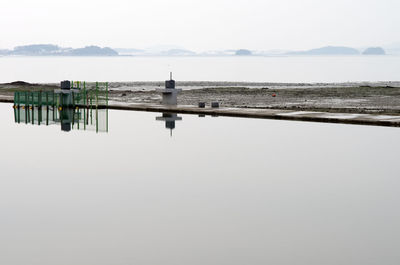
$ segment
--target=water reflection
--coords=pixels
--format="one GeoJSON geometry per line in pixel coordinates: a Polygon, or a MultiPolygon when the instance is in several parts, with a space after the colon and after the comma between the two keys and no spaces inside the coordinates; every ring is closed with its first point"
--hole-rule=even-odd
{"type": "Polygon", "coordinates": [[[73,108],[69,107],[65,108],[52,106],[45,106],[41,107],[31,106],[22,106],[18,107],[14,106],[14,118],[16,123],[21,124],[46,125],[46,126],[60,124],[62,131],[68,132],[72,130],[84,130],[100,132],[108,132],[108,110],[104,108],[103,109],[95,108],[81,108],[77,107],[73,108]]]}
{"type": "Polygon", "coordinates": [[[170,131],[170,135],[172,138],[172,130],[175,129],[175,121],[181,121],[182,119],[182,117],[178,116],[177,113],[162,113],[162,116],[156,117],[156,120],[159,121],[165,121],[165,128],[169,129],[170,131]]]}

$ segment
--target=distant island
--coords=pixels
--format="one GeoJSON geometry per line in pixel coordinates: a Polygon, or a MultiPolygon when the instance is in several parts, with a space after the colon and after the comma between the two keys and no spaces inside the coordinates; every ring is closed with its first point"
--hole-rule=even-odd
{"type": "Polygon", "coordinates": [[[361,54],[366,55],[385,55],[386,53],[384,49],[380,47],[372,47],[367,49],[361,54]]]}
{"type": "MultiPolygon", "coordinates": [[[[350,47],[338,46],[327,46],[325,47],[303,51],[287,52],[286,55],[334,55],[338,56],[351,55],[360,55],[360,52],[359,50],[350,47]]],[[[385,55],[386,53],[384,49],[380,47],[370,47],[372,48],[368,48],[363,52],[361,54],[364,55],[385,55]]]]}
{"type": "Polygon", "coordinates": [[[112,49],[107,47],[103,48],[96,46],[87,46],[87,47],[75,49],[73,49],[66,53],[66,55],[77,56],[116,56],[120,55],[116,51],[112,49]]]}
{"type": "MultiPolygon", "coordinates": [[[[341,46],[327,46],[303,51],[277,50],[261,51],[245,49],[237,49],[215,50],[200,52],[192,51],[178,46],[164,45],[152,47],[146,49],[126,48],[114,48],[94,46],[88,46],[81,48],[65,48],[51,44],[31,44],[33,45],[18,46],[11,50],[4,49],[0,49],[0,56],[169,56],[173,57],[186,56],[346,56],[369,55],[387,55],[386,51],[383,47],[356,48],[341,46]]],[[[389,54],[393,55],[400,54],[400,44],[389,48],[389,54]]]]}
{"type": "Polygon", "coordinates": [[[298,51],[285,53],[288,55],[358,55],[361,53],[356,49],[348,47],[336,46],[328,46],[326,47],[318,48],[305,51],[298,51]]]}
{"type": "Polygon", "coordinates": [[[0,55],[8,55],[13,56],[11,55],[28,56],[119,56],[118,52],[112,49],[107,47],[103,48],[96,46],[87,46],[83,48],[74,49],[72,48],[63,48],[56,45],[48,44],[34,44],[32,45],[18,46],[11,50],[0,50],[0,55]]]}
{"type": "Polygon", "coordinates": [[[159,54],[163,56],[192,56],[196,55],[196,53],[192,51],[184,49],[171,49],[169,50],[160,52],[159,54]]]}
{"type": "Polygon", "coordinates": [[[235,53],[235,55],[240,56],[248,56],[252,55],[252,52],[250,50],[244,49],[239,49],[241,50],[237,50],[235,53]]]}

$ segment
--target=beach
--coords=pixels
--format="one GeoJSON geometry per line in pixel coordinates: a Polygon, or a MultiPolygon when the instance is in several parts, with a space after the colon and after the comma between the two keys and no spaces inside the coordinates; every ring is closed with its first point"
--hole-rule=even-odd
{"type": "MultiPolygon", "coordinates": [[[[178,98],[178,105],[189,106],[197,106],[199,102],[204,102],[209,106],[211,102],[219,101],[221,107],[251,109],[267,109],[313,111],[343,113],[370,113],[396,115],[400,114],[400,82],[326,83],[251,83],[229,82],[177,82],[177,88],[183,89],[178,98]]],[[[161,100],[161,94],[155,90],[163,86],[164,82],[113,82],[109,84],[109,97],[110,103],[127,104],[159,104],[161,100]]],[[[22,82],[0,83],[0,99],[12,101],[14,91],[38,90],[47,91],[58,88],[59,84],[49,84],[45,83],[33,84],[22,82]]]]}

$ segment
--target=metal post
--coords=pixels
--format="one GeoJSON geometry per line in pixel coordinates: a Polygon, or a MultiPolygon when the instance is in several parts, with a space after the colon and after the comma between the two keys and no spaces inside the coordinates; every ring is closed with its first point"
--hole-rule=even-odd
{"type": "Polygon", "coordinates": [[[84,130],[86,130],[86,122],[87,118],[86,120],[86,114],[87,110],[88,109],[84,108],[84,130]]]}
{"type": "Polygon", "coordinates": [[[39,106],[38,109],[38,125],[42,124],[41,123],[42,114],[42,110],[39,106]]]}
{"type": "Polygon", "coordinates": [[[26,103],[24,107],[25,111],[25,122],[27,125],[28,121],[28,109],[26,107],[26,103]]]}
{"type": "Polygon", "coordinates": [[[77,122],[77,128],[79,131],[80,127],[80,125],[79,127],[80,123],[80,118],[79,120],[80,114],[80,109],[78,109],[77,112],[78,121],[77,122]]]}
{"type": "Polygon", "coordinates": [[[49,123],[49,107],[47,104],[46,111],[46,124],[48,127],[49,123]]]}
{"type": "Polygon", "coordinates": [[[106,82],[106,132],[108,132],[108,82],[106,82]]]}
{"type": "Polygon", "coordinates": [[[98,90],[99,86],[98,88],[98,82],[96,82],[96,109],[98,106],[98,90]]]}
{"type": "Polygon", "coordinates": [[[38,107],[41,107],[42,101],[42,91],[39,91],[38,96],[38,107]]]}
{"type": "Polygon", "coordinates": [[[55,109],[57,106],[56,107],[55,97],[55,93],[53,93],[52,107],[53,113],[52,114],[53,118],[53,122],[55,119],[55,113],[56,113],[55,109]]]}
{"type": "Polygon", "coordinates": [[[98,133],[98,109],[96,106],[96,133],[98,133]]]}

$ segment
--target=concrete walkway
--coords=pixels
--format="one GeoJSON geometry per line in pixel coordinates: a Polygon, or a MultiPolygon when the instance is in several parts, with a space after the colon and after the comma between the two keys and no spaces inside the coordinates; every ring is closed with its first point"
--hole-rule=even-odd
{"type": "Polygon", "coordinates": [[[218,116],[238,117],[249,118],[271,119],[284,120],[306,121],[313,122],[336,123],[381,126],[400,127],[400,116],[365,114],[334,113],[322,112],[300,111],[287,110],[265,109],[230,108],[200,108],[192,106],[170,106],[141,104],[125,104],[112,102],[114,103],[109,104],[109,109],[160,112],[170,112],[186,114],[198,114],[218,116]]]}

